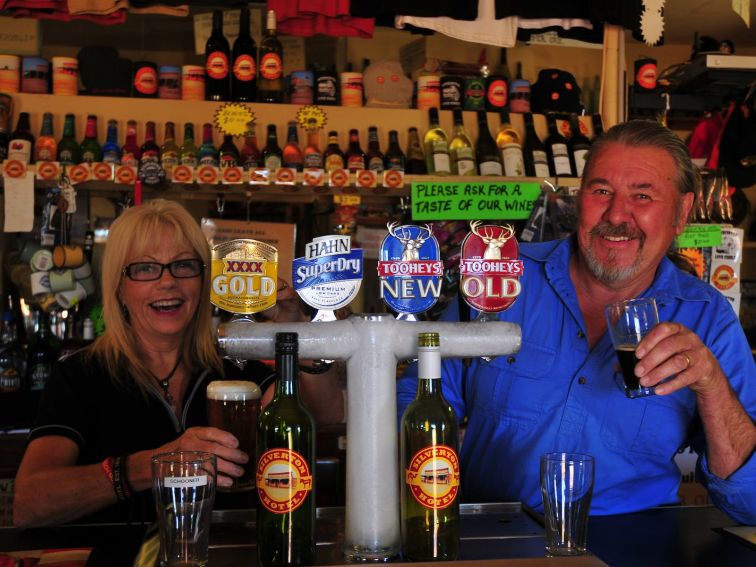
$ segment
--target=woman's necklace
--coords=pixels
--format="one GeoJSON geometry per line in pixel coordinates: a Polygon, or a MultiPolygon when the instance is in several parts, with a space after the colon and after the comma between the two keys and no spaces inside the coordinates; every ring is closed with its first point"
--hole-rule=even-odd
{"type": "Polygon", "coordinates": [[[174,406],[174,399],[169,390],[170,381],[175,374],[182,360],[181,356],[179,356],[174,366],[170,372],[162,379],[156,378],[163,391],[164,398],[169,405],[174,406]]]}

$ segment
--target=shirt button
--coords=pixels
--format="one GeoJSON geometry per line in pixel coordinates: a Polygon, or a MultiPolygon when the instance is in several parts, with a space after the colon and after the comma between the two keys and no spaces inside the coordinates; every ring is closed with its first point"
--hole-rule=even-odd
{"type": "Polygon", "coordinates": [[[578,383],[582,385],[586,384],[587,381],[585,377],[582,376],[578,378],[578,383]]]}
{"type": "Polygon", "coordinates": [[[510,356],[507,358],[507,362],[510,364],[513,364],[515,362],[516,358],[514,356],[510,356]]]}
{"type": "Polygon", "coordinates": [[[577,334],[578,338],[582,339],[585,338],[585,333],[581,330],[579,330],[577,334]]]}

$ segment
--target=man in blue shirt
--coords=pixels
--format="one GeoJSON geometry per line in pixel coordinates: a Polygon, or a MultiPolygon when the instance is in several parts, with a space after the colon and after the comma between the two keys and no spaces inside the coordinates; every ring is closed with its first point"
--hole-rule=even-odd
{"type": "MultiPolygon", "coordinates": [[[[698,472],[714,503],[738,521],[756,525],[756,366],[735,312],[715,289],[678,269],[666,256],[683,227],[693,204],[696,173],[684,144],[666,128],[649,121],[632,121],[610,129],[590,150],[578,199],[579,215],[577,234],[568,240],[521,246],[524,268],[522,296],[498,319],[518,323],[523,331],[521,352],[487,362],[476,358],[467,369],[459,359],[444,360],[443,391],[459,417],[469,419],[460,455],[464,498],[469,501],[517,500],[542,511],[539,483],[539,456],[555,451],[589,453],[597,459],[592,514],[625,513],[676,502],[681,475],[673,459],[678,449],[690,444],[699,454],[698,472]],[[634,369],[642,386],[656,386],[656,396],[627,399],[603,310],[611,302],[641,296],[655,297],[661,323],[643,339],[636,352],[640,360],[634,369]]],[[[416,389],[416,368],[414,364],[398,383],[399,413],[413,399],[416,389]]],[[[459,318],[456,303],[443,316],[447,321],[459,318]]]]}

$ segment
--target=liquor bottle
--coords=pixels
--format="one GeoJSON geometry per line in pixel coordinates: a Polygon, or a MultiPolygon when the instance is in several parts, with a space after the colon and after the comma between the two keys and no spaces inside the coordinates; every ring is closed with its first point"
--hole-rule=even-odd
{"type": "Polygon", "coordinates": [[[366,155],[366,161],[367,169],[374,171],[378,174],[383,173],[384,169],[384,156],[380,149],[377,127],[371,125],[368,129],[368,149],[366,155]]]}
{"type": "Polygon", "coordinates": [[[543,178],[549,177],[549,169],[547,153],[545,147],[538,137],[534,127],[533,117],[531,113],[526,113],[524,116],[526,134],[523,149],[527,176],[543,178]]]}
{"type": "Polygon", "coordinates": [[[488,125],[487,112],[483,110],[479,110],[477,114],[478,120],[478,138],[476,144],[476,151],[478,162],[479,171],[481,175],[502,176],[503,170],[498,148],[490,132],[488,125]]]}
{"type": "Polygon", "coordinates": [[[349,143],[344,156],[346,166],[351,173],[366,169],[366,156],[360,145],[359,138],[359,131],[356,129],[349,129],[349,143]]]}
{"type": "Polygon", "coordinates": [[[339,169],[345,169],[345,164],[344,155],[339,146],[338,139],[338,132],[334,131],[329,131],[328,136],[328,143],[324,155],[324,161],[325,171],[330,172],[339,169]]]}
{"type": "Polygon", "coordinates": [[[240,161],[240,154],[233,140],[233,136],[226,134],[223,142],[219,149],[219,159],[220,167],[234,167],[239,165],[240,161]]]}
{"type": "Polygon", "coordinates": [[[23,352],[19,343],[18,328],[12,309],[6,309],[3,313],[0,325],[0,393],[18,392],[24,389],[26,364],[23,352]]]}
{"type": "Polygon", "coordinates": [[[20,112],[16,128],[11,135],[8,150],[8,160],[14,159],[28,163],[32,163],[33,157],[33,148],[35,143],[35,139],[31,131],[29,114],[26,112],[20,112]]]}
{"type": "Polygon", "coordinates": [[[254,131],[245,136],[245,141],[240,153],[240,158],[242,166],[245,170],[256,168],[263,167],[263,160],[262,153],[257,144],[256,135],[254,131]]]}
{"type": "Polygon", "coordinates": [[[184,123],[184,136],[182,144],[179,151],[179,161],[181,165],[185,165],[191,167],[197,167],[198,163],[198,156],[199,150],[195,144],[194,131],[194,127],[192,123],[184,123]]]}
{"type": "Polygon", "coordinates": [[[75,309],[69,309],[68,314],[65,320],[65,326],[64,337],[60,344],[58,351],[58,360],[62,360],[87,345],[79,336],[78,333],[75,311],[75,309]]]}
{"type": "Polygon", "coordinates": [[[257,98],[258,102],[279,103],[283,102],[284,98],[283,63],[283,49],[281,43],[276,34],[276,16],[274,10],[268,10],[267,15],[265,35],[261,42],[260,49],[258,88],[257,98]]]}
{"type": "Polygon", "coordinates": [[[594,139],[602,135],[604,131],[603,128],[602,117],[600,113],[592,114],[593,138],[594,139]]]}
{"type": "Polygon", "coordinates": [[[500,124],[496,139],[496,144],[498,148],[502,159],[504,174],[509,177],[520,177],[525,175],[525,169],[522,145],[519,133],[513,128],[509,120],[509,113],[506,111],[500,111],[500,124]]]}
{"type": "Polygon", "coordinates": [[[418,379],[417,396],[404,411],[400,426],[401,490],[401,528],[404,559],[414,561],[456,560],[459,548],[459,485],[458,434],[457,417],[453,409],[443,396],[441,381],[441,359],[438,333],[420,333],[418,337],[418,379]]]}
{"type": "Polygon", "coordinates": [[[161,165],[165,173],[169,178],[173,169],[179,162],[179,148],[176,143],[175,138],[175,124],[171,120],[165,123],[164,138],[161,148],[161,165]]]}
{"type": "Polygon", "coordinates": [[[276,125],[270,123],[267,127],[267,141],[265,146],[263,149],[263,159],[264,167],[272,172],[278,169],[282,166],[282,151],[278,143],[276,125]]]}
{"type": "Polygon", "coordinates": [[[102,161],[102,155],[101,146],[97,139],[97,116],[93,115],[88,115],[86,125],[85,136],[81,143],[81,157],[82,163],[90,163],[102,161]]]}
{"type": "Polygon", "coordinates": [[[560,133],[556,121],[556,115],[553,113],[548,113],[547,119],[549,134],[544,143],[548,154],[551,171],[557,176],[572,176],[573,174],[566,138],[560,133]]]}
{"type": "Polygon", "coordinates": [[[137,123],[133,120],[129,120],[127,123],[126,138],[121,151],[121,165],[138,167],[141,156],[141,149],[137,142],[137,123]]]}
{"type": "Polygon", "coordinates": [[[52,373],[53,365],[57,359],[57,354],[52,341],[51,336],[49,319],[46,313],[40,311],[39,313],[37,329],[33,340],[29,348],[27,368],[27,383],[31,391],[39,391],[43,390],[52,373]]]}
{"type": "Polygon", "coordinates": [[[303,153],[304,167],[322,169],[324,168],[324,157],[319,145],[319,130],[308,130],[308,142],[303,153]]]}
{"type": "Polygon", "coordinates": [[[230,50],[228,42],[223,34],[223,12],[216,9],[213,13],[213,22],[212,31],[206,43],[205,52],[205,100],[214,101],[230,100],[229,93],[230,84],[229,73],[229,66],[230,50]]]}
{"type": "Polygon", "coordinates": [[[459,176],[476,175],[476,170],[475,151],[473,147],[468,134],[464,126],[462,109],[453,109],[454,131],[449,147],[452,163],[452,173],[459,176]]]}
{"type": "Polygon", "coordinates": [[[198,151],[198,165],[209,165],[218,167],[219,163],[219,154],[213,143],[213,127],[211,123],[205,123],[203,126],[203,131],[202,144],[198,151]]]}
{"type": "Polygon", "coordinates": [[[424,148],[426,164],[428,173],[432,175],[447,175],[451,173],[451,162],[449,152],[447,135],[439,124],[438,108],[429,108],[429,128],[424,137],[424,148]]]}
{"type": "Polygon", "coordinates": [[[63,165],[79,164],[81,160],[81,150],[79,142],[75,138],[75,114],[66,114],[64,124],[63,134],[61,139],[58,143],[57,152],[57,160],[63,165]]]}
{"type": "Polygon", "coordinates": [[[161,150],[156,141],[156,126],[154,122],[148,121],[145,128],[145,138],[144,142],[140,148],[140,159],[139,157],[140,170],[146,163],[160,163],[161,155],[161,150]]]}
{"type": "Polygon", "coordinates": [[[385,169],[390,170],[405,171],[406,165],[406,158],[399,145],[398,136],[398,132],[395,130],[389,130],[389,145],[384,157],[385,169]]]}
{"type": "Polygon", "coordinates": [[[577,177],[582,177],[586,159],[591,143],[587,136],[583,134],[578,116],[572,113],[569,120],[571,132],[571,136],[568,143],[569,154],[571,161],[572,170],[577,177]]]}
{"type": "Polygon", "coordinates": [[[36,162],[55,161],[57,153],[57,142],[54,137],[53,126],[52,120],[53,116],[51,112],[45,112],[43,116],[43,123],[40,135],[35,142],[34,149],[34,159],[36,162]]]}
{"type": "Polygon", "coordinates": [[[419,139],[417,128],[411,126],[408,130],[408,144],[406,158],[405,173],[410,174],[422,175],[428,172],[422,146],[419,139]]]}
{"type": "Polygon", "coordinates": [[[231,93],[234,101],[251,102],[255,100],[257,87],[256,45],[250,34],[250,12],[246,4],[241,7],[239,33],[233,45],[232,56],[231,93]]]}
{"type": "Polygon", "coordinates": [[[257,468],[256,479],[259,501],[257,508],[257,521],[258,563],[265,566],[311,565],[315,559],[315,508],[314,489],[315,439],[313,418],[299,397],[297,377],[298,369],[298,337],[296,333],[276,333],[275,350],[277,378],[273,400],[259,416],[257,428],[257,468]]]}
{"type": "Polygon", "coordinates": [[[297,126],[297,122],[293,121],[289,121],[287,129],[287,142],[282,151],[282,163],[283,167],[292,168],[298,171],[302,171],[303,167],[303,155],[299,146],[297,126]]]}
{"type": "Polygon", "coordinates": [[[102,161],[105,163],[120,164],[121,149],[118,143],[118,128],[116,120],[110,119],[108,123],[107,133],[105,142],[102,146],[102,161]]]}

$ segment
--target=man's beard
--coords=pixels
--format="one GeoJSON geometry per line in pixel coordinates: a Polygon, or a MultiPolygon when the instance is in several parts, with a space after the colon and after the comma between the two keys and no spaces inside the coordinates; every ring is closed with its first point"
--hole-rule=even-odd
{"type": "Polygon", "coordinates": [[[619,281],[631,278],[636,275],[640,267],[642,250],[645,242],[645,236],[642,232],[633,229],[626,223],[615,226],[605,221],[595,226],[590,232],[588,245],[584,251],[585,260],[589,270],[599,281],[605,284],[613,284],[619,281]],[[638,252],[634,262],[630,265],[621,267],[614,264],[617,255],[614,251],[610,251],[605,261],[599,260],[592,251],[594,239],[607,236],[612,237],[626,237],[639,240],[638,252]]]}

